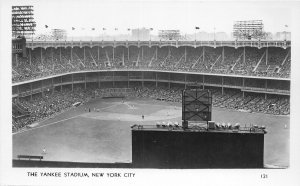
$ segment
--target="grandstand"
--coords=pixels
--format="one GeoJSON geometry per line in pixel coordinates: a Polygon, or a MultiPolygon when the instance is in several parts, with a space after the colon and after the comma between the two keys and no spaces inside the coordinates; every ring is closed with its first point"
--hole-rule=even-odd
{"type": "Polygon", "coordinates": [[[93,42],[89,43],[81,42],[77,43],[71,42],[45,42],[47,43],[35,42],[27,43],[26,57],[13,52],[12,61],[12,67],[13,82],[18,82],[70,72],[121,69],[148,69],[173,71],[224,74],[286,78],[290,78],[290,42],[283,41],[261,42],[222,42],[218,43],[202,42],[198,43],[182,42],[149,42],[105,43],[93,42]]]}
{"type": "Polygon", "coordinates": [[[13,131],[16,131],[35,122],[52,116],[69,108],[76,102],[85,102],[97,96],[109,97],[122,96],[144,97],[173,102],[181,102],[181,90],[189,87],[209,89],[213,92],[213,106],[250,112],[260,112],[279,115],[289,115],[290,75],[291,57],[289,41],[263,41],[205,42],[199,41],[191,42],[187,41],[133,42],[37,42],[27,42],[26,56],[14,51],[12,58],[12,95],[15,101],[13,105],[13,131]]]}

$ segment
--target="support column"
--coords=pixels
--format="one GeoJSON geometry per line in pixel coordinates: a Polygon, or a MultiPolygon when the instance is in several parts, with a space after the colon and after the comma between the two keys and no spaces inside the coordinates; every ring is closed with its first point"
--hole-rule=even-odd
{"type": "Polygon", "coordinates": [[[267,99],[267,94],[266,92],[264,98],[267,99]]]}
{"type": "Polygon", "coordinates": [[[114,46],[113,48],[113,64],[114,62],[114,46]]]}
{"type": "Polygon", "coordinates": [[[144,71],[142,71],[142,87],[144,87],[144,71]]]}
{"type": "Polygon", "coordinates": [[[42,96],[44,96],[44,89],[43,84],[43,80],[41,80],[41,84],[42,96]]]}
{"type": "Polygon", "coordinates": [[[53,48],[51,48],[51,62],[53,66],[53,72],[54,70],[55,66],[54,68],[53,57],[53,48]]]}
{"type": "Polygon", "coordinates": [[[156,54],[155,52],[156,56],[156,61],[157,59],[157,49],[158,47],[156,45],[156,54]]]}
{"type": "Polygon", "coordinates": [[[268,46],[266,49],[266,62],[265,60],[267,66],[268,64],[268,46]]]}
{"type": "Polygon", "coordinates": [[[74,74],[72,72],[72,90],[73,92],[74,82],[74,74]]]}
{"type": "MultiPolygon", "coordinates": [[[[245,87],[245,78],[243,78],[242,81],[242,89],[246,88],[245,87]]],[[[244,95],[245,93],[243,90],[243,98],[246,96],[244,95]]]]}
{"type": "Polygon", "coordinates": [[[142,51],[142,61],[143,59],[143,54],[144,50],[143,52],[143,47],[141,47],[142,51]]]}
{"type": "Polygon", "coordinates": [[[61,58],[61,46],[60,49],[60,63],[62,61],[61,58]]]}
{"type": "Polygon", "coordinates": [[[170,72],[168,77],[169,81],[168,79],[169,89],[171,88],[170,83],[171,85],[170,80],[170,72]]]}
{"type": "Polygon", "coordinates": [[[43,65],[42,53],[42,47],[41,50],[41,62],[43,65]]]}
{"type": "Polygon", "coordinates": [[[243,62],[245,65],[245,59],[246,61],[245,57],[246,58],[245,54],[246,50],[244,46],[243,55],[243,62]]]}
{"type": "Polygon", "coordinates": [[[98,86],[99,90],[101,86],[100,83],[100,72],[98,72],[98,86]]]}
{"type": "Polygon", "coordinates": [[[60,91],[62,91],[62,76],[60,76],[61,82],[60,80],[61,84],[60,82],[61,86],[60,91]]]}
{"type": "Polygon", "coordinates": [[[54,78],[52,78],[52,93],[51,94],[55,93],[54,92],[54,78]]]}
{"type": "Polygon", "coordinates": [[[204,86],[205,80],[205,76],[203,74],[203,79],[202,83],[203,91],[205,88],[205,84],[204,86]]]}
{"type": "Polygon", "coordinates": [[[18,67],[18,54],[15,54],[15,60],[16,58],[15,62],[17,67],[18,67]]]}
{"type": "Polygon", "coordinates": [[[98,62],[99,60],[99,56],[100,50],[99,52],[100,48],[98,45],[97,56],[98,62]]]}
{"type": "Polygon", "coordinates": [[[84,60],[83,58],[85,64],[85,47],[83,47],[83,56],[84,60]]]}
{"type": "Polygon", "coordinates": [[[18,94],[17,99],[19,103],[20,94],[19,87],[19,86],[20,85],[15,86],[17,87],[17,96],[18,94]]]}
{"type": "Polygon", "coordinates": [[[156,89],[158,85],[157,78],[157,71],[156,73],[156,89]]]}
{"type": "Polygon", "coordinates": [[[32,83],[30,83],[30,89],[31,93],[30,98],[32,101],[32,91],[33,93],[32,88],[32,83]]]}
{"type": "Polygon", "coordinates": [[[205,47],[203,45],[203,49],[202,52],[203,50],[202,55],[203,55],[202,62],[204,62],[205,58],[205,47]]]}
{"type": "Polygon", "coordinates": [[[186,49],[186,45],[185,48],[185,64],[186,62],[186,55],[187,57],[186,49]]]}
{"type": "Polygon", "coordinates": [[[187,74],[183,74],[185,75],[185,90],[187,87],[187,74]]]}
{"type": "Polygon", "coordinates": [[[128,57],[128,63],[130,58],[129,51],[129,45],[127,49],[128,57]]]}
{"type": "Polygon", "coordinates": [[[243,77],[242,82],[242,87],[245,88],[245,79],[243,77]]]}
{"type": "Polygon", "coordinates": [[[113,70],[113,89],[115,86],[115,72],[113,70]]]}
{"type": "Polygon", "coordinates": [[[225,54],[224,45],[222,48],[222,63],[224,63],[225,54]]]}
{"type": "Polygon", "coordinates": [[[127,88],[129,88],[130,84],[129,80],[130,82],[130,79],[129,72],[127,72],[128,75],[127,88]]]}
{"type": "Polygon", "coordinates": [[[72,55],[73,51],[73,47],[71,47],[71,54],[70,59],[71,57],[71,62],[73,62],[73,53],[72,55]]]}
{"type": "Polygon", "coordinates": [[[31,66],[32,60],[31,53],[31,49],[29,49],[29,62],[31,66]]]}

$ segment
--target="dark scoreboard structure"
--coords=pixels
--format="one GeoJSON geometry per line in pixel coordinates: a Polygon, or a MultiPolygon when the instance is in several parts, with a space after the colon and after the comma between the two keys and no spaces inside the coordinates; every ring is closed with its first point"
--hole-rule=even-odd
{"type": "Polygon", "coordinates": [[[264,146],[264,132],[260,130],[251,132],[246,130],[236,130],[236,131],[228,129],[213,130],[197,129],[184,129],[180,127],[176,128],[167,127],[143,126],[137,126],[132,129],[132,164],[134,168],[164,168],[189,169],[212,168],[263,168],[264,146]]]}
{"type": "Polygon", "coordinates": [[[216,168],[264,168],[264,163],[263,159],[264,155],[264,135],[266,132],[264,127],[253,126],[241,128],[239,124],[232,125],[230,124],[220,124],[212,122],[211,93],[207,90],[191,89],[182,91],[182,126],[174,124],[162,125],[136,125],[132,126],[132,166],[135,168],[170,168],[183,169],[216,168]]]}

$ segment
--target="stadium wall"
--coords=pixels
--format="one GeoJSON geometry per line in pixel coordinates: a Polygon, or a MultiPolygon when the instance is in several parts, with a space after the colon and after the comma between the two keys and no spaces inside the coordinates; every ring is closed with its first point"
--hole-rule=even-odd
{"type": "Polygon", "coordinates": [[[68,73],[22,82],[12,84],[12,94],[13,98],[18,97],[24,97],[50,90],[57,89],[63,89],[65,85],[72,89],[79,84],[84,88],[89,88],[91,84],[97,88],[126,88],[151,84],[157,87],[161,84],[163,84],[170,88],[176,84],[187,89],[188,86],[194,86],[202,88],[209,87],[221,88],[223,93],[228,88],[242,91],[243,93],[247,92],[262,93],[266,96],[270,94],[283,95],[290,96],[290,79],[278,78],[257,77],[220,74],[201,73],[179,72],[152,70],[134,70],[130,71],[118,70],[100,70],[89,72],[90,71],[80,72],[68,73]]]}

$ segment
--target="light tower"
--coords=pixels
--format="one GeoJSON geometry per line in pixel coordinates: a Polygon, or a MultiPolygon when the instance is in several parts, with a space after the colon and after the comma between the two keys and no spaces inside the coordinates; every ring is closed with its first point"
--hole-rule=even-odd
{"type": "Polygon", "coordinates": [[[27,37],[27,38],[34,35],[36,24],[33,17],[33,6],[12,6],[12,36],[16,38],[16,37],[21,36],[27,37]]]}

